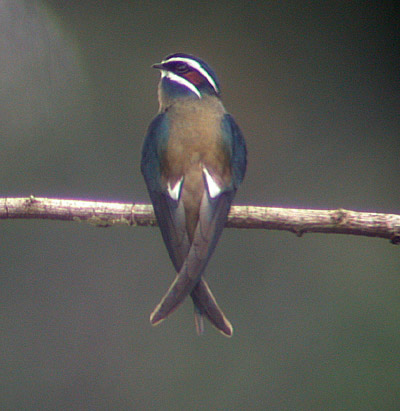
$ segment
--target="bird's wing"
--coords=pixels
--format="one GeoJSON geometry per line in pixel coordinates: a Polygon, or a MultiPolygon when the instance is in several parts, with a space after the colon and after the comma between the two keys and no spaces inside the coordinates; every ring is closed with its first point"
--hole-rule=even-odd
{"type": "Polygon", "coordinates": [[[232,174],[232,184],[227,187],[219,187],[209,170],[204,170],[203,175],[205,188],[201,203],[199,220],[194,235],[193,241],[191,246],[187,235],[183,205],[179,200],[184,181],[178,182],[168,192],[161,185],[161,175],[160,166],[163,152],[166,148],[168,140],[168,121],[165,113],[157,116],[150,125],[143,147],[141,168],[147,185],[163,238],[168,250],[171,259],[178,273],[177,277],[160,303],[153,312],[150,318],[152,323],[156,324],[164,319],[183,302],[186,296],[190,293],[195,304],[198,318],[204,315],[222,332],[227,335],[232,335],[232,327],[218,306],[207,284],[201,277],[207,263],[223,230],[232,200],[238,186],[243,179],[246,167],[246,149],[243,137],[238,127],[230,115],[225,115],[222,124],[223,138],[231,149],[230,163],[232,174]]]}
{"type": "Polygon", "coordinates": [[[179,202],[179,191],[181,188],[179,185],[175,186],[175,198],[171,197],[168,192],[161,184],[161,165],[163,153],[166,149],[168,141],[168,119],[165,113],[158,115],[150,125],[143,147],[142,152],[141,170],[147,186],[162,235],[171,259],[177,272],[179,272],[187,255],[189,252],[190,246],[185,223],[185,214],[182,202],[179,202]]]}
{"type": "Polygon", "coordinates": [[[244,178],[247,165],[247,149],[243,135],[239,127],[232,116],[229,114],[225,114],[222,121],[223,137],[226,141],[226,145],[231,148],[231,159],[232,181],[235,192],[244,178]]]}
{"type": "MultiPolygon", "coordinates": [[[[210,196],[211,188],[206,184],[200,207],[199,219],[188,255],[183,264],[174,281],[160,303],[153,312],[150,318],[151,324],[156,324],[164,319],[177,308],[192,291],[200,279],[225,225],[230,206],[234,195],[234,189],[227,189],[216,196],[214,198],[210,196]]],[[[196,301],[200,303],[198,307],[201,314],[209,312],[203,305],[203,301],[200,298],[196,301]]]]}
{"type": "MultiPolygon", "coordinates": [[[[200,334],[202,330],[202,315],[206,316],[213,325],[226,336],[231,336],[233,332],[232,325],[219,307],[207,284],[202,277],[191,293],[192,298],[196,307],[200,307],[195,311],[196,327],[200,334]]],[[[227,114],[223,116],[222,125],[222,136],[225,141],[225,146],[229,148],[231,160],[230,163],[232,175],[232,181],[233,189],[235,192],[244,177],[247,163],[247,151],[245,141],[240,129],[231,115],[227,114]]]]}
{"type": "MultiPolygon", "coordinates": [[[[196,228],[194,238],[187,257],[175,280],[160,303],[152,313],[151,318],[151,323],[159,323],[182,303],[186,295],[192,291],[201,276],[225,225],[228,213],[237,188],[242,181],[246,170],[246,161],[247,153],[244,138],[238,126],[231,115],[225,114],[221,122],[222,137],[230,157],[231,181],[229,185],[222,185],[220,179],[205,167],[203,174],[205,188],[200,208],[199,222],[196,228]]],[[[208,306],[214,299],[203,299],[200,291],[197,298],[194,294],[194,299],[206,314],[208,306]]],[[[200,309],[199,315],[203,314],[200,309]]]]}
{"type": "Polygon", "coordinates": [[[204,332],[203,317],[205,316],[217,330],[218,330],[225,336],[231,337],[233,333],[233,328],[230,322],[218,305],[215,298],[203,276],[199,281],[192,291],[191,294],[195,307],[195,321],[197,333],[200,335],[204,332]]]}

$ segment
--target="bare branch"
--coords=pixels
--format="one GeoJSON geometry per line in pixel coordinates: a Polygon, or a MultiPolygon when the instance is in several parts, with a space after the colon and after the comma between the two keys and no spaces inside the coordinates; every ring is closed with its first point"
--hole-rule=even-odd
{"type": "MultiPolygon", "coordinates": [[[[281,208],[246,206],[232,206],[228,221],[227,227],[238,228],[259,228],[275,230],[284,230],[292,232],[299,236],[308,232],[348,234],[384,238],[389,240],[394,244],[400,244],[400,215],[390,214],[359,212],[341,209],[331,210],[289,209],[281,208]]],[[[140,204],[126,204],[74,200],[39,198],[33,196],[22,198],[0,198],[0,219],[47,219],[84,222],[101,227],[107,227],[117,225],[124,225],[153,226],[157,225],[153,212],[152,206],[140,204]]]]}

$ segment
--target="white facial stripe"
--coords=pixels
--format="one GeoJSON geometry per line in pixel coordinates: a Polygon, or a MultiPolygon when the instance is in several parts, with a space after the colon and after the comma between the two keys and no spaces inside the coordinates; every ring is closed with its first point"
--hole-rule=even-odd
{"type": "Polygon", "coordinates": [[[205,77],[210,84],[214,89],[217,94],[219,93],[219,90],[214,80],[209,74],[198,62],[194,60],[189,58],[179,57],[175,57],[162,61],[161,65],[162,64],[166,64],[165,63],[178,61],[180,62],[184,62],[197,71],[203,76],[205,77]]]}
{"type": "Polygon", "coordinates": [[[174,200],[177,201],[179,200],[181,190],[183,181],[183,177],[181,177],[181,179],[176,182],[174,187],[171,187],[170,182],[168,182],[167,187],[169,196],[174,200]]]}
{"type": "Polygon", "coordinates": [[[184,78],[177,75],[169,71],[163,70],[161,70],[161,76],[170,79],[170,80],[180,84],[191,90],[193,93],[197,95],[199,99],[201,99],[201,95],[197,88],[190,82],[184,78]]]}
{"type": "Polygon", "coordinates": [[[216,197],[220,194],[222,190],[221,189],[217,183],[213,178],[205,167],[203,167],[203,172],[206,178],[209,195],[211,198],[215,198],[216,197]]]}

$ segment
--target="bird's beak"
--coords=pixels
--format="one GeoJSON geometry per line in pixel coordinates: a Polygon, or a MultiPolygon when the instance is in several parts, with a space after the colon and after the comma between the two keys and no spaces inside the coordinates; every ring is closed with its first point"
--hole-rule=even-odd
{"type": "Polygon", "coordinates": [[[150,67],[157,69],[163,70],[164,68],[162,63],[156,63],[158,64],[154,64],[150,67]]]}

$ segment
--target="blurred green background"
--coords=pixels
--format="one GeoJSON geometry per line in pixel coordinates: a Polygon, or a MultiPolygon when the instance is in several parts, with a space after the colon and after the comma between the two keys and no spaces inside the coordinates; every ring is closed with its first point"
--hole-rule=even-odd
{"type": "MultiPolygon", "coordinates": [[[[156,90],[159,73],[149,67],[171,52],[190,52],[205,59],[219,75],[226,108],[234,115],[247,139],[249,158],[247,177],[237,196],[236,204],[313,208],[335,208],[400,213],[399,31],[393,2],[168,1],[44,1],[0,0],[0,196],[35,196],[146,203],[150,202],[139,170],[141,144],[148,125],[158,109],[156,90]]],[[[204,337],[196,337],[189,300],[161,326],[152,329],[148,317],[175,275],[157,228],[98,228],[71,223],[17,220],[0,222],[0,406],[2,410],[58,409],[125,410],[129,409],[262,410],[398,410],[400,406],[400,250],[385,240],[347,236],[307,234],[302,239],[283,232],[226,229],[208,269],[208,278],[220,304],[236,328],[232,339],[224,338],[208,325],[204,337]]]]}

